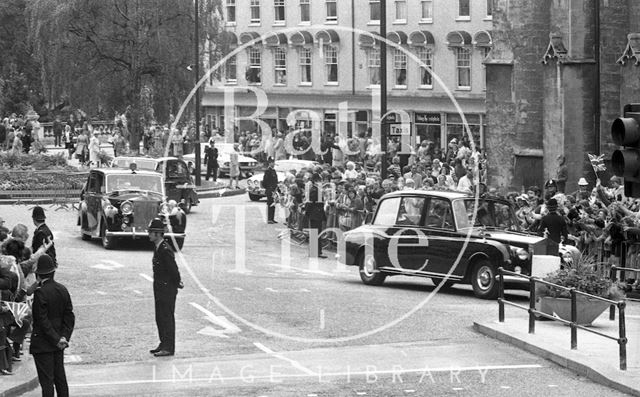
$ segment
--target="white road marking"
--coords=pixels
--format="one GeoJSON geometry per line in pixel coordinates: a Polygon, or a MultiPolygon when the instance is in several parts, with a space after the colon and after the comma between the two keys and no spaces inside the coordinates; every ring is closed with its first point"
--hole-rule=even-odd
{"type": "Polygon", "coordinates": [[[272,288],[268,287],[264,289],[267,291],[277,293],[278,291],[272,288]]]}
{"type": "Polygon", "coordinates": [[[558,387],[558,385],[553,384],[549,384],[548,387],[553,388],[558,387]]]}
{"type": "Polygon", "coordinates": [[[320,329],[325,329],[325,313],[324,309],[321,309],[320,312],[320,329]]]}
{"type": "Polygon", "coordinates": [[[66,355],[65,353],[64,358],[64,362],[67,363],[77,363],[82,361],[82,357],[79,355],[66,355]]]}
{"type": "Polygon", "coordinates": [[[103,291],[96,290],[95,292],[99,295],[107,295],[107,293],[103,291]]]}
{"type": "MultiPolygon", "coordinates": [[[[184,377],[186,378],[146,379],[106,382],[86,383],[80,383],[70,384],[71,387],[95,387],[116,386],[142,384],[154,384],[163,383],[170,384],[178,382],[200,382],[210,384],[212,378],[208,377],[184,377]]],[[[322,373],[323,378],[331,377],[364,376],[376,374],[382,375],[398,373],[397,369],[393,370],[359,371],[350,371],[327,373],[322,373]]],[[[542,365],[535,364],[533,365],[504,365],[477,367],[456,368],[457,371],[473,371],[496,370],[503,369],[507,370],[516,369],[530,369],[543,368],[542,365]]],[[[450,373],[452,367],[448,366],[440,368],[425,368],[403,369],[401,373],[416,373],[421,374],[428,370],[430,372],[441,372],[450,373]]],[[[278,374],[278,379],[292,379],[311,378],[317,380],[318,373],[298,373],[296,374],[278,374]]],[[[273,373],[266,375],[257,375],[251,376],[255,380],[264,380],[268,382],[273,382],[273,373]]],[[[225,377],[224,381],[246,381],[246,375],[241,376],[225,377]]],[[[464,390],[464,388],[453,388],[453,390],[464,390]]]]}
{"type": "Polygon", "coordinates": [[[210,326],[208,326],[198,331],[197,332],[197,333],[202,335],[220,337],[225,338],[229,338],[229,336],[225,334],[224,335],[224,330],[218,330],[210,326]]]}
{"type": "Polygon", "coordinates": [[[243,291],[243,289],[238,287],[234,287],[233,289],[237,291],[243,291]]]}
{"type": "Polygon", "coordinates": [[[512,387],[508,386],[503,386],[505,385],[499,387],[502,389],[509,389],[512,387]]]}
{"type": "Polygon", "coordinates": [[[153,282],[153,278],[148,275],[143,273],[139,273],[139,275],[145,279],[150,282],[153,282]]]}
{"type": "Polygon", "coordinates": [[[133,292],[139,295],[142,295],[143,293],[141,291],[134,289],[133,292]]]}
{"type": "Polygon", "coordinates": [[[305,288],[302,288],[298,291],[303,292],[311,292],[311,291],[305,288]]]}
{"type": "Polygon", "coordinates": [[[267,263],[263,265],[274,267],[276,267],[288,270],[293,270],[298,271],[304,273],[317,274],[326,276],[330,277],[334,277],[335,276],[331,273],[315,269],[310,269],[302,268],[291,266],[285,266],[281,264],[271,264],[267,263]]]}
{"type": "Polygon", "coordinates": [[[241,329],[236,326],[236,325],[232,323],[223,316],[217,316],[205,308],[194,302],[190,302],[191,305],[205,314],[205,318],[214,324],[219,326],[225,329],[221,332],[230,333],[236,333],[241,332],[241,329]]]}
{"type": "Polygon", "coordinates": [[[101,262],[95,265],[91,266],[93,268],[104,270],[112,271],[121,268],[122,268],[126,267],[122,264],[116,261],[106,259],[102,259],[101,262]]]}
{"type": "Polygon", "coordinates": [[[364,392],[356,392],[357,395],[365,395],[368,393],[364,392]]]}
{"type": "Polygon", "coordinates": [[[413,393],[416,391],[413,389],[408,389],[403,391],[406,393],[413,393]]]}
{"type": "Polygon", "coordinates": [[[464,388],[458,387],[454,387],[453,390],[456,391],[460,391],[464,390],[464,388]]]}
{"type": "Polygon", "coordinates": [[[316,373],[305,367],[298,362],[273,351],[262,344],[258,342],[254,342],[255,346],[264,352],[272,356],[287,362],[291,364],[293,367],[298,369],[308,375],[316,376],[316,373]]]}

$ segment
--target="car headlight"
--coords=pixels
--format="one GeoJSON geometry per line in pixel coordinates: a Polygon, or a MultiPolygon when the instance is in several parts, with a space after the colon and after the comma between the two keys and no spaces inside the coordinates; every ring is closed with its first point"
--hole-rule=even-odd
{"type": "Polygon", "coordinates": [[[132,202],[128,201],[126,201],[122,203],[120,207],[121,212],[125,215],[131,215],[133,212],[133,206],[132,202]]]}
{"type": "Polygon", "coordinates": [[[518,258],[519,260],[524,261],[528,260],[530,256],[528,251],[520,247],[511,247],[512,254],[518,258]]]}

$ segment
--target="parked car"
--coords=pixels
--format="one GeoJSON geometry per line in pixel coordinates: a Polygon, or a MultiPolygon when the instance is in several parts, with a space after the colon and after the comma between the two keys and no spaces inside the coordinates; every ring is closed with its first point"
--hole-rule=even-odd
{"type": "Polygon", "coordinates": [[[98,168],[90,171],[87,181],[81,193],[78,217],[78,223],[83,241],[95,238],[101,238],[103,247],[107,249],[115,249],[119,238],[148,239],[147,226],[154,217],[162,217],[170,229],[165,235],[170,244],[176,243],[177,248],[182,248],[184,242],[186,225],[186,215],[178,208],[171,209],[165,201],[165,183],[163,175],[155,171],[143,170],[130,170],[115,168],[98,168]]]}
{"type": "MultiPolygon", "coordinates": [[[[358,266],[362,282],[368,285],[381,285],[388,276],[398,275],[428,277],[438,286],[451,271],[444,288],[459,282],[472,285],[475,296],[486,299],[497,298],[499,288],[496,278],[498,266],[530,276],[533,255],[546,255],[551,249],[546,238],[526,233],[521,230],[510,203],[502,199],[481,197],[476,208],[475,196],[459,192],[404,190],[387,194],[381,198],[371,223],[344,233],[346,244],[346,255],[339,256],[342,263],[352,266],[358,266]]],[[[527,289],[528,281],[515,277],[505,277],[505,284],[510,288],[527,289]]]]}
{"type": "Polygon", "coordinates": [[[159,158],[124,156],[120,156],[112,159],[111,166],[115,167],[129,169],[132,164],[136,164],[138,169],[149,170],[153,170],[162,173],[165,178],[165,189],[167,197],[167,201],[171,200],[175,200],[186,214],[190,213],[192,206],[197,206],[199,203],[199,199],[187,165],[183,160],[173,157],[163,157],[159,158]]]}
{"type": "MultiPolygon", "coordinates": [[[[218,150],[218,159],[219,169],[218,171],[220,175],[228,175],[230,167],[230,153],[236,151],[233,143],[215,143],[215,146],[218,150]]],[[[239,158],[240,172],[247,177],[251,176],[260,165],[257,160],[238,152],[239,158]]],[[[201,174],[206,175],[206,167],[204,164],[205,150],[209,145],[205,143],[201,143],[201,174]]],[[[191,170],[195,165],[195,153],[191,153],[183,156],[184,160],[188,163],[191,170]]]]}
{"type": "MultiPolygon", "coordinates": [[[[299,171],[303,168],[309,169],[314,167],[320,163],[310,160],[292,159],[280,160],[275,161],[274,168],[278,177],[278,182],[280,183],[284,181],[287,172],[294,170],[299,171]]],[[[247,181],[247,193],[251,201],[258,201],[265,196],[265,190],[262,184],[264,173],[260,173],[252,176],[247,181]]]]}

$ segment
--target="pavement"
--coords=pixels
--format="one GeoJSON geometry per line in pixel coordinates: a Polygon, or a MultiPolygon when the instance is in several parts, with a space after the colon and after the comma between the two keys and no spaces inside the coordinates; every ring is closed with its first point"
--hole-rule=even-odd
{"type": "MultiPolygon", "coordinates": [[[[637,337],[640,333],[640,315],[626,313],[625,318],[627,341],[627,371],[620,370],[619,347],[616,341],[583,330],[577,329],[577,350],[572,350],[570,344],[570,327],[556,321],[536,321],[534,334],[528,334],[528,312],[508,306],[505,307],[505,321],[501,323],[497,321],[498,312],[496,303],[495,321],[474,322],[474,329],[485,335],[520,348],[531,353],[542,357],[600,384],[634,396],[640,396],[640,342],[637,337]]],[[[614,321],[609,321],[609,310],[595,320],[590,329],[618,338],[618,312],[614,321]]]]}

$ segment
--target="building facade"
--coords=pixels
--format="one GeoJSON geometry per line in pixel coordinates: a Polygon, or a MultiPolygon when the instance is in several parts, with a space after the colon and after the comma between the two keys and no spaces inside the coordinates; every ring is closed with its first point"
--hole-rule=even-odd
{"type": "Polygon", "coordinates": [[[640,2],[617,0],[495,0],[493,10],[492,51],[485,63],[487,70],[487,116],[488,132],[485,136],[489,163],[490,184],[519,190],[524,186],[539,185],[545,180],[556,177],[558,155],[566,157],[569,174],[567,184],[567,192],[576,191],[579,177],[586,177],[593,184],[596,178],[586,154],[604,154],[608,164],[614,149],[610,135],[611,121],[620,116],[625,103],[640,102],[638,95],[640,88],[638,53],[640,49],[640,21],[640,2]]]}
{"type": "MultiPolygon", "coordinates": [[[[379,93],[381,76],[379,35],[380,17],[380,0],[222,0],[224,31],[216,45],[223,47],[224,53],[233,55],[221,61],[204,91],[202,102],[207,122],[213,127],[227,130],[256,131],[259,127],[258,119],[270,128],[280,130],[318,125],[322,132],[346,132],[349,137],[370,131],[374,138],[379,137],[380,129],[379,93]]],[[[388,111],[410,120],[410,131],[406,143],[416,144],[426,139],[445,149],[450,139],[461,137],[464,132],[463,119],[467,121],[476,143],[483,148],[486,133],[485,68],[483,62],[492,46],[492,0],[387,0],[387,38],[392,45],[387,46],[388,111]]]]}

